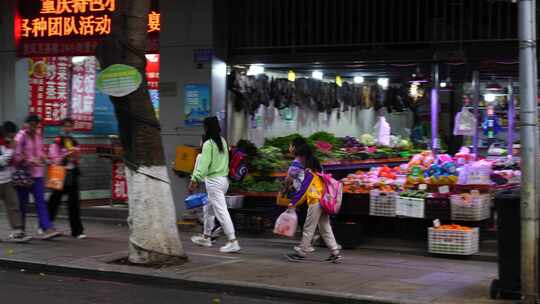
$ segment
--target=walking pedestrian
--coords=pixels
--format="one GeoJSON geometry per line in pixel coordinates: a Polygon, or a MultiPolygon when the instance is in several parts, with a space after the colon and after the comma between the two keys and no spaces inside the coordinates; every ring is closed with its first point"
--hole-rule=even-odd
{"type": "MultiPolygon", "coordinates": [[[[23,227],[25,226],[28,202],[30,193],[32,193],[35,203],[40,228],[43,232],[42,239],[50,239],[61,235],[54,227],[50,220],[48,211],[45,200],[44,173],[45,166],[47,159],[44,151],[42,135],[39,129],[40,123],[40,119],[36,114],[31,114],[26,119],[26,126],[18,132],[15,138],[16,146],[15,154],[14,158],[16,170],[27,175],[29,180],[26,185],[17,185],[16,188],[19,200],[22,217],[23,227]]],[[[17,179],[21,176],[17,174],[17,179]]]]}
{"type": "Polygon", "coordinates": [[[48,203],[50,220],[54,222],[58,212],[58,208],[65,193],[68,197],[68,210],[71,233],[72,236],[78,239],[85,239],[84,228],[82,224],[80,212],[79,176],[80,172],[79,166],[80,152],[78,143],[72,135],[74,125],[74,121],[69,118],[63,121],[63,132],[60,136],[56,137],[53,143],[49,147],[49,151],[48,155],[50,163],[57,165],[64,166],[66,173],[63,189],[53,191],[48,203]]]}
{"type": "Polygon", "coordinates": [[[220,222],[228,241],[226,245],[220,248],[220,252],[225,253],[233,253],[241,250],[235,234],[235,230],[227,207],[225,195],[229,186],[228,176],[229,170],[229,159],[228,146],[226,140],[220,136],[221,130],[217,117],[209,117],[204,120],[204,129],[202,153],[200,155],[189,186],[189,191],[194,192],[197,188],[199,182],[205,182],[206,188],[208,195],[208,204],[204,211],[204,230],[202,235],[196,235],[191,238],[192,242],[200,246],[207,247],[212,247],[211,235],[215,225],[215,218],[220,222]]]}
{"type": "Polygon", "coordinates": [[[12,174],[13,170],[12,163],[15,147],[14,137],[17,132],[17,126],[12,122],[6,121],[0,128],[0,199],[4,205],[10,227],[13,231],[9,236],[8,240],[14,242],[29,242],[32,238],[26,235],[24,229],[18,203],[17,195],[12,183],[12,174]]]}
{"type": "Polygon", "coordinates": [[[323,186],[322,181],[315,173],[322,171],[322,167],[318,159],[314,156],[312,150],[304,138],[295,138],[291,144],[289,149],[290,153],[294,156],[294,160],[288,170],[285,186],[285,193],[288,193],[291,200],[291,208],[297,208],[306,201],[308,205],[307,214],[302,233],[302,238],[299,246],[294,247],[294,253],[285,255],[290,261],[297,262],[305,260],[307,254],[313,251],[312,243],[315,232],[318,226],[321,236],[332,254],[325,261],[336,263],[341,259],[340,251],[331,227],[329,215],[325,213],[319,203],[322,193],[323,186]]]}

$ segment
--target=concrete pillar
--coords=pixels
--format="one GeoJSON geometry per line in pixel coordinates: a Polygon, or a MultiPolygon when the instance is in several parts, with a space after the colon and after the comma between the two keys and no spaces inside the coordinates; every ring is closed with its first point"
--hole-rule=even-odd
{"type": "Polygon", "coordinates": [[[0,97],[0,121],[10,120],[15,122],[20,125],[27,114],[28,104],[28,68],[26,59],[17,59],[16,54],[14,35],[14,19],[16,8],[16,1],[0,1],[0,97]]]}
{"type": "MultiPolygon", "coordinates": [[[[160,52],[161,56],[160,79],[160,120],[162,128],[162,135],[167,163],[172,167],[175,157],[175,148],[179,145],[199,145],[202,133],[202,128],[184,126],[184,112],[185,86],[189,84],[205,84],[210,87],[212,114],[218,115],[225,112],[226,65],[224,59],[226,55],[223,36],[215,35],[214,31],[215,25],[213,12],[216,8],[212,0],[203,0],[195,1],[179,0],[177,1],[161,1],[160,6],[162,25],[160,35],[160,52]],[[194,61],[194,53],[201,49],[214,49],[214,57],[211,62],[199,64],[194,61]]],[[[173,187],[173,194],[177,208],[177,214],[181,218],[184,208],[183,201],[187,193],[186,188],[186,180],[178,177],[171,171],[171,179],[173,187]]]]}

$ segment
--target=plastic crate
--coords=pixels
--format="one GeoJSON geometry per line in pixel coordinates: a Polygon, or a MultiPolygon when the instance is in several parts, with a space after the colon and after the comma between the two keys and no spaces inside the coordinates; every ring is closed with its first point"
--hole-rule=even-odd
{"type": "Polygon", "coordinates": [[[428,252],[436,254],[463,255],[472,255],[478,252],[479,246],[479,229],[474,227],[471,231],[451,230],[428,228],[428,252]]]}
{"type": "Polygon", "coordinates": [[[450,200],[449,195],[445,197],[429,197],[425,199],[425,218],[430,219],[437,219],[446,221],[451,219],[451,213],[450,200]]]}
{"type": "Polygon", "coordinates": [[[417,198],[398,196],[396,199],[396,216],[402,216],[416,218],[424,218],[425,203],[423,198],[417,198]]]}
{"type": "Polygon", "coordinates": [[[396,217],[396,203],[397,193],[389,193],[381,192],[378,190],[370,190],[370,209],[369,214],[373,216],[392,217],[396,217]]]}
{"type": "Polygon", "coordinates": [[[491,194],[481,194],[476,196],[475,196],[468,202],[464,200],[462,195],[453,195],[450,197],[451,207],[451,219],[458,221],[481,221],[490,218],[491,194]]]}

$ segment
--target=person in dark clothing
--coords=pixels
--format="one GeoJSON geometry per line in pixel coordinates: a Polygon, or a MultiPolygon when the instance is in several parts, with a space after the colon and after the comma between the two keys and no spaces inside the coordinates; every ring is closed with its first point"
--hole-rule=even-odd
{"type": "Polygon", "coordinates": [[[63,190],[54,190],[51,196],[48,204],[51,221],[54,221],[58,212],[58,208],[62,200],[64,194],[68,194],[68,206],[69,220],[71,229],[71,233],[73,237],[80,239],[86,238],[81,220],[80,209],[79,174],[79,165],[80,151],[78,143],[71,135],[74,127],[74,122],[70,119],[65,119],[63,123],[63,132],[60,136],[56,137],[54,143],[49,146],[49,159],[52,164],[60,165],[66,167],[66,174],[63,190]]]}

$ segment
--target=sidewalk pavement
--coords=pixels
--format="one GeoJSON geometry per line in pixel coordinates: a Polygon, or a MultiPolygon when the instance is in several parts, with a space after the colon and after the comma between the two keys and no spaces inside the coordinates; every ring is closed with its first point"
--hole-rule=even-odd
{"type": "MultiPolygon", "coordinates": [[[[168,284],[172,286],[209,289],[246,294],[252,294],[293,298],[331,303],[467,303],[475,304],[511,302],[489,300],[489,284],[497,275],[497,263],[401,254],[393,252],[364,249],[343,251],[344,258],[341,264],[329,264],[322,262],[329,252],[320,247],[310,260],[302,263],[291,263],[284,258],[284,254],[290,252],[292,241],[275,238],[266,239],[240,238],[242,253],[229,255],[219,253],[218,248],[221,243],[212,248],[199,248],[190,243],[188,234],[184,233],[182,239],[189,259],[184,265],[163,267],[159,269],[113,264],[109,262],[127,256],[127,226],[98,223],[86,223],[86,232],[90,237],[85,240],[77,240],[70,237],[64,237],[51,241],[35,240],[28,244],[19,244],[0,242],[0,265],[42,272],[67,273],[98,278],[155,284],[168,284]]],[[[8,232],[5,216],[0,213],[0,236],[8,232]]],[[[63,220],[57,224],[59,228],[68,231],[67,223],[63,220]]],[[[35,218],[28,218],[29,223],[35,223],[35,218]]]]}

